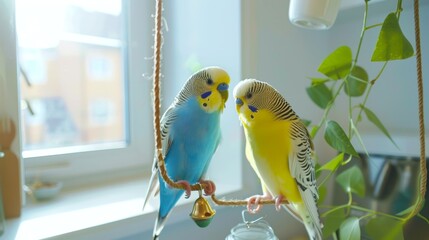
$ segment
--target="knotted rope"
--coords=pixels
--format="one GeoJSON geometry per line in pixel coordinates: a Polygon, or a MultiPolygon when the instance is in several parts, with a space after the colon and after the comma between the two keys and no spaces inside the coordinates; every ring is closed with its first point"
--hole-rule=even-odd
{"type": "Polygon", "coordinates": [[[419,0],[414,0],[414,24],[415,32],[416,54],[416,67],[417,75],[418,97],[418,105],[419,127],[420,154],[420,174],[419,191],[420,195],[416,201],[415,206],[411,212],[407,217],[408,220],[418,214],[423,206],[426,190],[427,178],[427,174],[425,146],[425,137],[424,114],[424,108],[423,104],[424,100],[423,87],[422,61],[421,53],[420,36],[420,29],[419,6],[419,0]]]}

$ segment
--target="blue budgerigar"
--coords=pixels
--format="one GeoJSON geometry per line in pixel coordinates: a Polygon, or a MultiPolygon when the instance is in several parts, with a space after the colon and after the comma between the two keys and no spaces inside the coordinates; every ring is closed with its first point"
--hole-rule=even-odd
{"type": "Polygon", "coordinates": [[[228,89],[230,81],[230,77],[226,71],[218,67],[207,67],[193,74],[187,81],[171,105],[166,111],[162,117],[161,122],[161,130],[163,147],[162,150],[168,175],[174,181],[183,185],[186,190],[181,190],[170,188],[164,181],[159,173],[156,156],[153,164],[152,175],[143,208],[147,203],[150,197],[159,193],[160,197],[160,206],[153,233],[153,239],[157,239],[163,228],[167,219],[176,203],[185,191],[188,198],[190,194],[190,184],[194,184],[198,182],[206,183],[208,187],[204,189],[205,193],[209,195],[213,193],[215,189],[214,183],[203,178],[208,168],[211,159],[219,144],[221,138],[220,123],[220,117],[228,97],[228,89]]]}

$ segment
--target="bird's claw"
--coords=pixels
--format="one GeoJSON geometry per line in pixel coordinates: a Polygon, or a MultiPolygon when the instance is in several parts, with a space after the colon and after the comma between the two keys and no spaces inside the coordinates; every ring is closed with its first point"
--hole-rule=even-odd
{"type": "Polygon", "coordinates": [[[260,203],[261,200],[270,200],[271,198],[271,196],[265,195],[254,195],[248,198],[247,199],[247,209],[249,213],[255,214],[259,212],[261,210],[262,206],[260,203]]]}
{"type": "Polygon", "coordinates": [[[188,199],[191,195],[191,186],[189,182],[185,180],[180,180],[175,183],[182,185],[184,187],[185,193],[185,198],[188,199]]]}
{"type": "Polygon", "coordinates": [[[280,211],[281,207],[282,203],[283,205],[282,201],[285,199],[283,195],[280,195],[276,197],[275,200],[275,207],[277,211],[280,211]]]}
{"type": "Polygon", "coordinates": [[[213,195],[216,190],[216,186],[214,182],[210,180],[206,180],[200,179],[199,183],[203,185],[204,187],[204,195],[209,196],[213,195]]]}

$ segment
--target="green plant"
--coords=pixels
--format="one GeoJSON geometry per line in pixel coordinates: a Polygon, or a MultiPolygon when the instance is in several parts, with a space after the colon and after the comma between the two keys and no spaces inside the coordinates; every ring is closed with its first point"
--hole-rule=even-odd
{"type": "MultiPolygon", "coordinates": [[[[326,183],[339,168],[343,168],[351,161],[352,157],[360,158],[350,140],[355,137],[365,150],[365,147],[358,130],[358,126],[364,116],[380,130],[392,143],[396,145],[389,133],[375,113],[367,105],[368,98],[374,85],[381,77],[389,61],[406,59],[414,56],[414,49],[402,32],[399,21],[402,9],[402,0],[397,0],[397,6],[395,11],[387,15],[383,23],[367,26],[368,6],[369,0],[365,0],[365,7],[362,30],[356,51],[354,55],[350,47],[346,46],[340,46],[324,59],[317,70],[325,76],[321,78],[311,78],[311,86],[306,89],[309,96],[318,107],[324,109],[324,113],[319,123],[312,126],[310,133],[314,139],[324,125],[324,139],[330,146],[340,153],[322,166],[318,166],[319,186],[321,193],[326,192],[326,183]],[[366,32],[377,28],[381,28],[371,60],[373,62],[384,62],[379,71],[372,80],[365,69],[359,65],[361,47],[366,32]],[[335,121],[329,119],[330,111],[343,91],[348,101],[348,126],[346,131],[335,121]],[[321,171],[327,172],[322,178],[321,171]]],[[[367,234],[375,239],[403,239],[402,229],[405,223],[414,216],[408,213],[415,210],[419,212],[421,205],[417,204],[395,215],[388,213],[379,212],[356,205],[353,201],[354,194],[364,198],[365,192],[365,180],[361,171],[358,167],[352,166],[336,176],[336,180],[348,196],[348,202],[342,205],[329,207],[322,215],[325,226],[324,231],[324,237],[331,235],[334,231],[339,230],[340,239],[360,239],[363,224],[367,234]],[[351,210],[357,210],[365,213],[362,217],[357,217],[350,214],[351,210]],[[389,229],[389,231],[379,231],[379,229],[389,229]]],[[[429,224],[429,220],[418,214],[417,214],[429,224]]],[[[418,199],[425,198],[419,193],[418,199]]]]}

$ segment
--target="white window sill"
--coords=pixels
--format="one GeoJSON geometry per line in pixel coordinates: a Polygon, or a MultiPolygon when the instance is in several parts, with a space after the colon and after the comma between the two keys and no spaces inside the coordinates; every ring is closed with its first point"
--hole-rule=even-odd
{"type": "MultiPolygon", "coordinates": [[[[158,207],[158,198],[153,199],[142,212],[143,198],[147,189],[147,179],[139,178],[131,178],[126,180],[62,192],[57,198],[49,201],[33,203],[32,199],[28,199],[29,204],[24,208],[20,218],[6,220],[6,229],[1,239],[15,239],[19,240],[28,239],[107,239],[122,238],[152,229],[158,207]]],[[[217,186],[219,196],[240,190],[241,186],[221,184],[217,186]]],[[[190,199],[183,199],[178,203],[185,206],[187,212],[192,211],[189,203],[194,202],[198,193],[194,192],[190,199]]],[[[190,218],[180,210],[168,221],[172,223],[190,218]]]]}

